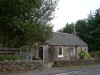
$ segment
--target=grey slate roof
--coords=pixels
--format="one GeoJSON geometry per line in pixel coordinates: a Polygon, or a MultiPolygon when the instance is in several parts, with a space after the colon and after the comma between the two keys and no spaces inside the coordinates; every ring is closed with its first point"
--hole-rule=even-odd
{"type": "Polygon", "coordinates": [[[77,36],[76,36],[72,34],[64,33],[58,32],[54,32],[52,37],[48,42],[49,45],[62,45],[75,46],[87,46],[87,44],[77,36]]]}

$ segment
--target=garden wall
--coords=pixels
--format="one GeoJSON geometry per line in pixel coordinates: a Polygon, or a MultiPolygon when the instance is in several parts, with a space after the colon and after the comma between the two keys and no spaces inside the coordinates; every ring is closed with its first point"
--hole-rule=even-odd
{"type": "Polygon", "coordinates": [[[62,60],[55,61],[54,64],[55,67],[62,67],[67,66],[65,67],[70,66],[76,66],[87,65],[100,64],[100,59],[92,59],[90,60],[76,60],[72,61],[62,60]]]}
{"type": "Polygon", "coordinates": [[[41,70],[43,67],[43,61],[39,60],[34,60],[36,61],[0,61],[0,72],[4,72],[9,71],[7,72],[17,71],[21,71],[32,70],[37,69],[41,70]]]}

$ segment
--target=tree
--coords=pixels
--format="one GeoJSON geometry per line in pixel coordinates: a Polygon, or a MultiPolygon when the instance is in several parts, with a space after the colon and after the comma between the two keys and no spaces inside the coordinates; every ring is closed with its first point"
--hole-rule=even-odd
{"type": "Polygon", "coordinates": [[[85,20],[78,20],[77,22],[76,20],[75,28],[78,36],[86,42],[87,42],[87,38],[86,40],[87,36],[86,38],[87,28],[87,21],[85,20]]]}
{"type": "MultiPolygon", "coordinates": [[[[52,18],[52,16],[51,16],[53,11],[55,10],[56,5],[56,1],[54,0],[55,1],[49,0],[50,1],[42,0],[10,0],[4,1],[6,0],[0,0],[0,28],[1,28],[0,30],[1,34],[3,37],[3,42],[4,46],[6,46],[14,44],[15,40],[18,40],[15,42],[19,42],[17,41],[20,40],[20,36],[20,35],[24,35],[22,36],[21,37],[25,37],[27,35],[25,34],[29,34],[25,31],[29,29],[30,31],[34,29],[35,30],[31,33],[37,34],[38,31],[38,35],[39,35],[39,32],[42,32],[41,30],[44,28],[45,28],[44,32],[45,31],[46,33],[46,28],[48,28],[49,31],[53,29],[52,28],[49,23],[49,22],[52,18]],[[36,31],[34,27],[38,28],[39,29],[36,31]],[[40,29],[42,29],[39,31],[38,30],[40,29]],[[41,28],[38,27],[43,27],[41,28]],[[13,39],[14,41],[11,40],[13,39]],[[18,32],[18,36],[17,34],[18,32]],[[13,43],[10,43],[11,42],[13,43]]],[[[43,33],[42,35],[44,35],[43,33]]],[[[15,43],[17,44],[19,43],[15,43]]]]}
{"type": "Polygon", "coordinates": [[[46,41],[51,37],[52,33],[52,27],[49,22],[53,19],[52,13],[55,11],[55,6],[56,8],[57,1],[55,0],[51,1],[53,0],[10,0],[4,1],[6,0],[0,0],[0,29],[1,27],[0,32],[3,34],[1,34],[3,37],[4,38],[3,45],[7,47],[8,45],[8,47],[12,47],[11,44],[12,46],[15,42],[15,45],[13,47],[16,47],[17,44],[19,48],[22,45],[27,44],[30,49],[33,47],[34,47],[40,44],[45,42],[46,41]],[[19,44],[21,45],[18,45],[19,44]]]}
{"type": "Polygon", "coordinates": [[[87,20],[80,20],[76,22],[76,27],[75,25],[76,29],[76,31],[79,33],[77,35],[81,38],[87,43],[89,47],[89,51],[93,51],[97,50],[95,51],[100,50],[99,43],[100,45],[100,19],[99,10],[96,10],[95,13],[90,12],[90,14],[88,16],[87,20]]]}
{"type": "MultiPolygon", "coordinates": [[[[100,9],[97,9],[94,13],[90,12],[90,14],[89,14],[87,19],[80,20],[76,21],[75,25],[75,29],[78,36],[88,44],[89,48],[89,50],[90,52],[95,51],[99,51],[100,49],[100,45],[99,47],[100,43],[100,9]]],[[[73,30],[73,26],[72,26],[69,24],[68,24],[61,30],[59,31],[64,32],[71,33],[73,30]]]]}
{"type": "MultiPolygon", "coordinates": [[[[16,17],[17,19],[21,19],[22,21],[23,17],[25,17],[27,12],[29,12],[29,10],[33,9],[31,8],[35,8],[41,5],[39,5],[41,2],[41,0],[36,1],[38,0],[10,0],[4,1],[6,0],[0,0],[0,32],[1,34],[0,35],[3,37],[0,39],[4,41],[1,42],[4,46],[9,47],[10,45],[10,48],[12,44],[13,45],[16,39],[16,35],[17,37],[18,35],[19,39],[21,34],[22,36],[21,32],[22,33],[24,32],[20,31],[16,24],[13,22],[16,21],[16,17]],[[19,35],[16,34],[17,32],[18,34],[19,35]],[[20,35],[19,34],[20,32],[20,35]]],[[[25,20],[24,18],[23,22],[25,20]]]]}
{"type": "Polygon", "coordinates": [[[67,33],[73,33],[75,26],[75,24],[74,23],[68,24],[67,22],[66,26],[59,30],[60,32],[67,33]]]}
{"type": "Polygon", "coordinates": [[[31,15],[29,19],[25,22],[21,21],[22,20],[17,20],[17,23],[20,23],[16,25],[18,25],[19,29],[21,29],[24,33],[25,31],[26,41],[28,45],[28,48],[32,50],[31,51],[31,52],[27,52],[30,53],[31,53],[31,58],[33,56],[32,51],[34,51],[32,49],[34,48],[35,51],[37,47],[37,46],[42,43],[42,44],[50,38],[52,34],[52,26],[50,26],[50,19],[51,21],[53,17],[51,16],[53,11],[55,10],[55,3],[53,2],[47,1],[43,1],[40,7],[38,8],[32,9],[31,12],[33,13],[27,13],[31,15]]]}
{"type": "Polygon", "coordinates": [[[100,14],[99,9],[97,9],[94,14],[88,16],[91,16],[89,17],[88,18],[88,35],[90,36],[89,40],[88,44],[89,42],[89,47],[91,51],[97,50],[95,51],[100,50],[100,46],[99,48],[100,42],[100,16],[99,12],[100,14]]]}

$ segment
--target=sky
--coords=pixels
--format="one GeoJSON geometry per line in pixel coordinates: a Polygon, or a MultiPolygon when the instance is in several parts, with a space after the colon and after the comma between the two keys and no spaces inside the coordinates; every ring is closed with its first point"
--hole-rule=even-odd
{"type": "Polygon", "coordinates": [[[100,8],[100,0],[59,0],[57,8],[54,15],[56,17],[51,21],[54,26],[54,29],[52,30],[56,31],[64,27],[67,23],[71,23],[74,22],[74,24],[77,20],[82,19],[88,18],[87,17],[91,10],[93,13],[96,9],[100,8]]]}

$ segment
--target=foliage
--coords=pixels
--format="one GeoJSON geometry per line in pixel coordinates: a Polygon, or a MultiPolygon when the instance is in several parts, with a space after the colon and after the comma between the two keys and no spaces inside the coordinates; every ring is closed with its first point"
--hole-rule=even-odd
{"type": "Polygon", "coordinates": [[[52,27],[49,22],[53,19],[52,13],[54,12],[56,5],[56,0],[52,1],[44,0],[10,0],[4,1],[6,0],[0,0],[0,37],[1,35],[0,39],[0,43],[1,43],[6,47],[19,47],[27,43],[31,45],[35,44],[37,42],[45,42],[45,40],[49,39],[50,35],[51,37],[52,31],[52,27]]]}
{"type": "Polygon", "coordinates": [[[79,54],[79,58],[80,60],[84,59],[86,55],[85,52],[86,51],[81,50],[79,54]]]}
{"type": "MultiPolygon", "coordinates": [[[[100,9],[97,9],[94,13],[90,12],[90,14],[89,14],[87,19],[84,19],[76,21],[77,22],[73,25],[75,25],[74,28],[71,26],[68,27],[66,26],[62,29],[59,31],[66,33],[72,33],[75,28],[76,33],[81,39],[87,43],[89,47],[88,46],[89,52],[91,52],[95,50],[96,51],[100,50],[100,11],[99,13],[100,9]],[[70,27],[72,28],[69,28],[70,27]]],[[[69,25],[71,24],[66,24],[69,25]]]]}
{"type": "Polygon", "coordinates": [[[94,14],[93,16],[93,14],[88,16],[90,16],[88,19],[88,33],[86,34],[90,37],[87,37],[87,41],[88,39],[87,43],[89,44],[89,51],[92,50],[92,51],[96,50],[100,50],[100,45],[99,47],[100,43],[100,17],[99,10],[97,9],[94,14]]]}
{"type": "Polygon", "coordinates": [[[20,56],[12,55],[7,55],[1,54],[0,57],[0,61],[11,60],[20,60],[22,58],[20,56]]]}
{"type": "Polygon", "coordinates": [[[87,52],[85,52],[85,55],[86,59],[90,59],[91,57],[89,53],[87,52]]]}
{"type": "Polygon", "coordinates": [[[94,54],[95,56],[100,57],[100,51],[95,51],[94,54]]]}
{"type": "Polygon", "coordinates": [[[40,2],[41,4],[41,0],[36,1],[38,0],[10,0],[4,1],[6,0],[0,0],[0,36],[2,36],[1,40],[0,41],[2,40],[2,41],[1,43],[5,46],[10,47],[8,46],[12,47],[13,45],[17,46],[15,45],[22,43],[23,45],[24,40],[21,38],[24,38],[23,32],[20,30],[19,29],[17,26],[16,22],[15,24],[16,19],[19,19],[25,21],[26,15],[31,9],[36,7],[39,6],[40,2]]]}
{"type": "Polygon", "coordinates": [[[75,27],[74,26],[75,24],[74,23],[68,24],[67,22],[66,26],[59,30],[59,32],[68,33],[72,33],[75,27]]]}
{"type": "Polygon", "coordinates": [[[78,20],[77,22],[76,20],[75,28],[78,36],[81,37],[81,40],[82,38],[85,42],[86,40],[83,39],[87,39],[86,38],[86,37],[87,36],[83,35],[87,33],[87,24],[86,20],[78,20]]]}

